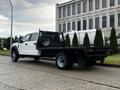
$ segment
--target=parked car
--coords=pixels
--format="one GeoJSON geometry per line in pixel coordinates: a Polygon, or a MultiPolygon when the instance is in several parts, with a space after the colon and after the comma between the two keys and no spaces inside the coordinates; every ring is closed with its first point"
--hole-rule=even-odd
{"type": "Polygon", "coordinates": [[[120,49],[120,31],[117,35],[117,40],[118,46],[120,49]]]}

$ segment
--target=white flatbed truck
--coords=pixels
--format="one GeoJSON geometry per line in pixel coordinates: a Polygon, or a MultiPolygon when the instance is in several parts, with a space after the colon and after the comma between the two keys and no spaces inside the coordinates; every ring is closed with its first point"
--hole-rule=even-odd
{"type": "Polygon", "coordinates": [[[67,48],[64,44],[65,42],[63,33],[53,32],[43,31],[39,31],[39,33],[32,33],[27,35],[17,43],[14,43],[11,48],[11,58],[13,62],[17,62],[19,58],[28,57],[33,57],[36,61],[40,59],[40,57],[55,57],[56,65],[59,69],[68,69],[72,68],[74,63],[77,63],[82,66],[88,67],[94,65],[96,61],[99,61],[104,62],[104,60],[106,56],[106,49],[104,48],[93,48],[95,47],[86,48],[82,46],[75,46],[77,47],[71,46],[67,46],[67,48]]]}

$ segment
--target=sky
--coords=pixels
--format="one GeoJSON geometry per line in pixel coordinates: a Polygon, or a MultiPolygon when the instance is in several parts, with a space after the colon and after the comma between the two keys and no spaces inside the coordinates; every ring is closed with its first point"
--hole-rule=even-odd
{"type": "MultiPolygon", "coordinates": [[[[13,27],[13,36],[15,36],[24,35],[28,33],[36,32],[40,29],[39,28],[42,30],[53,31],[55,31],[55,21],[56,15],[55,11],[56,3],[63,3],[67,1],[70,1],[68,0],[11,0],[13,5],[14,12],[13,27]]],[[[11,15],[10,11],[10,7],[9,0],[0,0],[0,37],[9,37],[10,35],[10,18],[11,20],[10,15],[11,15]]]]}

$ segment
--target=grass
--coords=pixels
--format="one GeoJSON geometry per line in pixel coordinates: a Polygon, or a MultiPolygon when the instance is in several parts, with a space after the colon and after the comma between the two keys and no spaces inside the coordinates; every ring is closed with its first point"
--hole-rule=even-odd
{"type": "Polygon", "coordinates": [[[3,50],[0,50],[0,55],[6,56],[10,56],[10,50],[5,50],[7,51],[3,50]]]}
{"type": "Polygon", "coordinates": [[[115,54],[117,55],[108,56],[105,60],[105,64],[111,64],[120,65],[120,54],[115,54]]]}
{"type": "MultiPolygon", "coordinates": [[[[108,56],[105,60],[105,64],[111,64],[120,65],[120,54],[115,54],[117,55],[108,56]]],[[[10,51],[9,50],[3,51],[5,50],[0,50],[0,55],[6,56],[10,56],[10,51]]]]}

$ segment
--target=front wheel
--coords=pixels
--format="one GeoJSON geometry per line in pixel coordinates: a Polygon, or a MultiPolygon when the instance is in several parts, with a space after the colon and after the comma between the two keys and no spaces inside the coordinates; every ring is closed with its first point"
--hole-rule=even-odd
{"type": "Polygon", "coordinates": [[[59,53],[56,57],[56,66],[60,69],[64,69],[62,70],[67,69],[69,69],[73,67],[73,62],[70,58],[70,56],[69,58],[66,54],[62,53],[59,53]]]}
{"type": "Polygon", "coordinates": [[[12,50],[11,52],[11,56],[12,62],[17,62],[19,57],[19,56],[16,50],[12,50]]]}

